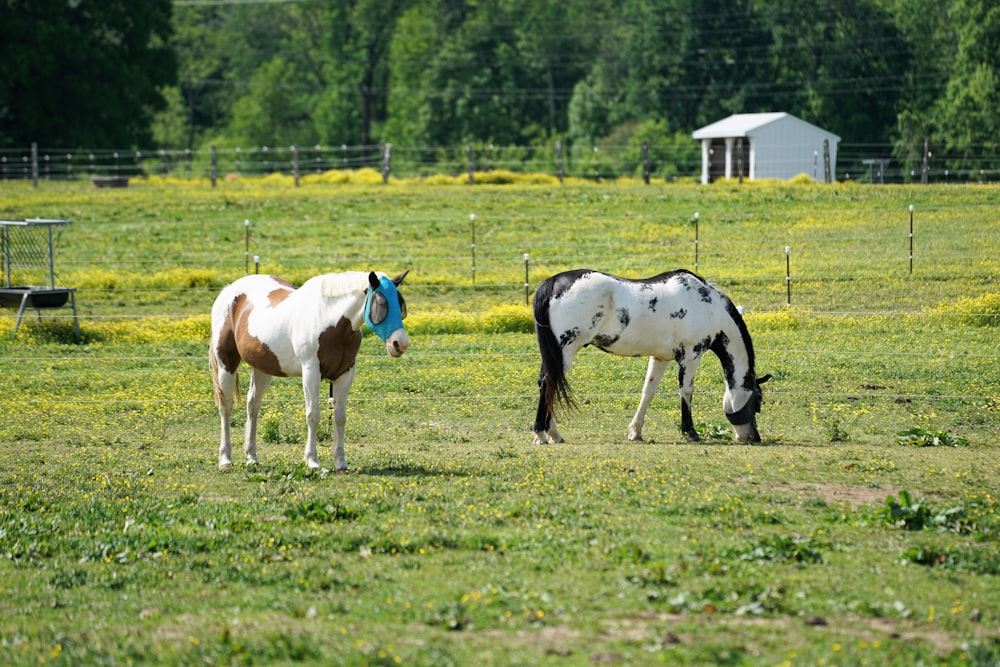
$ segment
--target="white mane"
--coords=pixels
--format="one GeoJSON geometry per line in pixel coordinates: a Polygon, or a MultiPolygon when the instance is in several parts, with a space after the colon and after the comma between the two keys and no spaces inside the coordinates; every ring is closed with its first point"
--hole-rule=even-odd
{"type": "Polygon", "coordinates": [[[318,277],[320,284],[320,292],[323,297],[331,299],[363,291],[369,287],[368,272],[360,272],[329,273],[318,277]]]}

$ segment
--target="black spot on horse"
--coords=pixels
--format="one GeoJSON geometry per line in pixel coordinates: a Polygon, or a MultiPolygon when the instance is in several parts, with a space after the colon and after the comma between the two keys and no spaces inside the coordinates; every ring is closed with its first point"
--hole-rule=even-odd
{"type": "Polygon", "coordinates": [[[630,314],[627,308],[622,307],[617,310],[618,319],[621,324],[623,328],[628,326],[630,322],[630,314]]]}
{"type": "Polygon", "coordinates": [[[707,286],[703,285],[698,288],[698,292],[701,298],[701,301],[705,303],[712,303],[712,299],[710,290],[707,286]]]}
{"type": "Polygon", "coordinates": [[[693,350],[696,356],[700,357],[704,352],[711,348],[712,344],[712,340],[710,337],[706,337],[694,345],[693,350]]]}
{"type": "Polygon", "coordinates": [[[679,364],[684,361],[686,355],[686,351],[683,346],[679,346],[673,350],[674,360],[679,364]]]}
{"type": "Polygon", "coordinates": [[[685,309],[682,308],[670,314],[670,318],[675,319],[683,319],[687,314],[685,309]]]}
{"type": "Polygon", "coordinates": [[[578,328],[575,327],[564,332],[560,335],[559,342],[561,347],[566,347],[572,344],[579,336],[580,332],[578,328]]]}
{"type": "Polygon", "coordinates": [[[648,306],[649,308],[652,312],[656,312],[656,307],[658,302],[658,298],[654,296],[649,302],[648,306]]]}
{"type": "Polygon", "coordinates": [[[596,328],[605,315],[603,310],[595,313],[592,318],[591,325],[591,329],[596,328]]]}

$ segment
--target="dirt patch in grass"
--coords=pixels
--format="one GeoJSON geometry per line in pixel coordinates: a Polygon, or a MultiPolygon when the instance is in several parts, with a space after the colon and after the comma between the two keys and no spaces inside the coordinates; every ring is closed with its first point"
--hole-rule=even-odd
{"type": "Polygon", "coordinates": [[[859,485],[845,485],[795,482],[790,482],[773,486],[774,491],[798,496],[802,500],[818,498],[829,504],[845,504],[855,506],[874,504],[883,504],[889,495],[897,495],[900,490],[893,488],[881,488],[859,485]]]}
{"type": "MultiPolygon", "coordinates": [[[[876,618],[870,619],[854,616],[835,618],[811,617],[806,619],[781,615],[769,616],[697,615],[652,612],[647,614],[632,614],[609,624],[604,634],[611,638],[633,642],[649,642],[659,634],[661,646],[674,645],[692,645],[704,640],[704,633],[698,629],[711,626],[717,630],[728,628],[739,641],[747,641],[747,636],[739,631],[740,627],[755,627],[774,630],[778,634],[799,634],[802,642],[814,641],[823,632],[832,639],[850,636],[871,643],[897,640],[926,643],[938,653],[944,655],[959,648],[963,638],[942,630],[932,628],[916,620],[876,618]],[[802,625],[814,628],[809,634],[798,630],[802,625]]],[[[996,640],[997,634],[984,628],[974,634],[977,640],[996,640]]],[[[754,650],[765,651],[765,647],[757,646],[754,650]]]]}

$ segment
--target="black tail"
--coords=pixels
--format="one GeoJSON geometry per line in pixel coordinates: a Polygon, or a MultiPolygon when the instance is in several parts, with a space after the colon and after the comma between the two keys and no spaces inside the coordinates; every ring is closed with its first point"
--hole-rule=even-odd
{"type": "Polygon", "coordinates": [[[555,282],[551,277],[542,283],[536,291],[533,305],[535,328],[541,359],[541,369],[539,378],[540,396],[539,414],[536,420],[536,430],[545,430],[537,428],[542,418],[547,423],[553,414],[554,406],[557,401],[568,407],[573,407],[574,403],[566,374],[562,349],[550,325],[549,308],[555,282]]]}

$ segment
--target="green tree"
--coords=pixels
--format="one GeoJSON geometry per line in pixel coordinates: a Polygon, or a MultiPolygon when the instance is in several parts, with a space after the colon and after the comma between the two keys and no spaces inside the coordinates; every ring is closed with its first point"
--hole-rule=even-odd
{"type": "Polygon", "coordinates": [[[429,100],[431,95],[427,65],[441,46],[443,25],[439,18],[439,9],[435,0],[418,3],[402,14],[397,22],[391,45],[389,57],[389,93],[387,103],[387,116],[384,134],[386,141],[411,146],[420,146],[427,143],[432,120],[429,100]]]}
{"type": "Polygon", "coordinates": [[[933,109],[944,92],[957,47],[957,42],[949,16],[949,3],[938,0],[896,0],[892,8],[896,26],[907,43],[913,56],[907,71],[898,104],[897,127],[894,149],[895,156],[900,160],[904,173],[915,172],[921,168],[924,137],[930,137],[934,132],[933,109]]]}
{"type": "Polygon", "coordinates": [[[954,64],[943,95],[936,105],[934,111],[935,130],[933,140],[944,144],[947,165],[954,169],[968,172],[972,178],[979,178],[980,169],[995,169],[1000,148],[1000,116],[997,111],[1000,106],[1000,6],[990,0],[954,0],[949,13],[958,38],[954,64]]]}
{"type": "Polygon", "coordinates": [[[679,11],[690,20],[689,36],[683,43],[683,61],[677,66],[682,84],[674,96],[671,116],[679,126],[694,129],[734,113],[774,111],[774,96],[771,87],[775,78],[773,63],[769,58],[773,45],[770,23],[759,7],[762,3],[745,0],[688,0],[679,11]]]}
{"type": "Polygon", "coordinates": [[[302,77],[297,67],[282,56],[277,56],[270,61],[260,66],[251,78],[247,94],[238,100],[234,106],[230,135],[243,145],[287,148],[293,144],[300,143],[310,145],[317,142],[307,103],[308,96],[303,95],[299,87],[302,77]]]}
{"type": "Polygon", "coordinates": [[[529,85],[540,85],[537,90],[539,97],[544,96],[544,104],[532,105],[532,112],[545,114],[531,119],[531,123],[545,127],[549,136],[568,131],[568,105],[574,84],[589,70],[593,54],[600,43],[603,18],[609,12],[606,3],[593,0],[536,0],[532,2],[514,4],[515,44],[524,61],[529,85]]]}
{"type": "Polygon", "coordinates": [[[322,5],[322,52],[309,52],[314,57],[315,67],[320,76],[323,89],[317,102],[318,111],[317,128],[323,143],[371,144],[379,138],[381,128],[387,117],[390,76],[389,55],[397,20],[406,10],[413,0],[332,0],[322,5]]]}
{"type": "Polygon", "coordinates": [[[188,120],[188,114],[180,88],[176,86],[165,87],[162,92],[166,104],[165,108],[154,116],[151,123],[151,132],[154,143],[161,148],[175,150],[189,147],[190,127],[188,120]]]}
{"type": "Polygon", "coordinates": [[[584,80],[577,84],[570,112],[571,132],[577,138],[606,134],[621,124],[644,120],[667,119],[672,126],[689,131],[729,113],[765,110],[771,101],[767,91],[761,89],[773,79],[768,53],[770,34],[763,16],[749,0],[629,0],[610,15],[604,43],[592,68],[584,80]]]}
{"type": "Polygon", "coordinates": [[[569,132],[577,145],[586,154],[597,140],[612,133],[618,126],[643,119],[668,118],[682,111],[689,102],[683,89],[682,68],[684,54],[692,37],[687,16],[678,5],[678,0],[627,0],[621,6],[606,14],[601,42],[592,65],[584,78],[576,84],[569,107],[569,132]]]}
{"type": "Polygon", "coordinates": [[[161,90],[176,81],[176,62],[170,45],[172,0],[105,0],[96,3],[79,0],[1,0],[0,5],[0,146],[25,146],[34,141],[48,148],[128,148],[150,144],[152,114],[166,105],[161,90]]]}
{"type": "Polygon", "coordinates": [[[796,0],[772,0],[766,6],[767,22],[772,25],[773,47],[771,52],[775,74],[773,97],[775,109],[790,112],[840,135],[845,143],[889,144],[896,127],[897,106],[912,56],[891,14],[873,0],[821,0],[811,3],[803,3],[796,0]]]}
{"type": "Polygon", "coordinates": [[[589,66],[591,52],[597,43],[589,18],[594,15],[593,4],[577,0],[525,2],[521,0],[491,0],[479,3],[444,0],[420,0],[401,19],[393,36],[389,100],[391,137],[418,137],[427,143],[441,146],[483,142],[504,145],[537,143],[568,129],[567,105],[573,85],[589,66]]]}
{"type": "Polygon", "coordinates": [[[514,26],[515,18],[500,0],[488,0],[484,3],[468,6],[465,20],[450,33],[429,65],[425,91],[431,124],[427,131],[429,141],[437,145],[447,146],[479,141],[491,141],[502,145],[522,143],[530,137],[528,120],[533,115],[528,109],[537,102],[525,64],[519,54],[514,26]]]}

